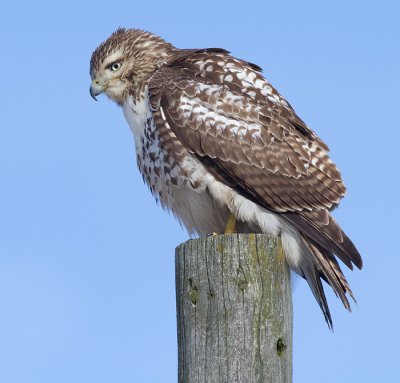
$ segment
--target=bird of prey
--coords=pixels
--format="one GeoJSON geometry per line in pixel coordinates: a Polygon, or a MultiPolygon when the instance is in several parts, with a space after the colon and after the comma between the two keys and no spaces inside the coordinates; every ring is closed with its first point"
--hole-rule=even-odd
{"type": "Polygon", "coordinates": [[[139,170],[152,193],[165,209],[170,209],[191,234],[246,232],[263,233],[281,237],[282,248],[290,268],[306,279],[330,327],[332,320],[322,284],[322,278],[331,286],[346,308],[350,310],[348,296],[354,298],[336,257],[352,270],[353,265],[362,268],[362,260],[356,248],[331,215],[331,210],[337,206],[346,191],[339,171],[328,155],[329,148],[297,115],[291,106],[264,77],[259,66],[232,56],[228,51],[219,48],[197,49],[179,49],[154,34],[142,30],[119,28],[93,52],[90,64],[91,85],[90,94],[94,99],[103,92],[120,106],[133,133],[139,170]]]}

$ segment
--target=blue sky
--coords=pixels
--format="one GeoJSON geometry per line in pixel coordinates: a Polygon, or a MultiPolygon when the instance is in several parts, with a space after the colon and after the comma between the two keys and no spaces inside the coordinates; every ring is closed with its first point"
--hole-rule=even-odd
{"type": "Polygon", "coordinates": [[[233,2],[204,0],[200,2],[157,1],[35,2],[22,1],[2,3],[0,21],[2,90],[0,94],[0,166],[2,183],[0,205],[0,381],[10,383],[175,382],[177,370],[174,280],[174,247],[188,238],[175,220],[156,205],[137,172],[132,137],[121,111],[102,96],[97,104],[89,96],[88,64],[92,51],[119,26],[144,28],[158,34],[179,47],[221,47],[264,68],[265,75],[291,103],[302,118],[330,145],[333,160],[339,165],[349,191],[335,215],[364,257],[365,270],[346,273],[359,302],[350,315],[332,293],[328,294],[336,332],[330,333],[306,284],[298,279],[294,287],[294,382],[393,382],[398,375],[399,319],[397,271],[399,267],[398,181],[400,30],[398,19],[400,8],[396,1],[284,1],[247,1],[240,5],[233,2]]]}

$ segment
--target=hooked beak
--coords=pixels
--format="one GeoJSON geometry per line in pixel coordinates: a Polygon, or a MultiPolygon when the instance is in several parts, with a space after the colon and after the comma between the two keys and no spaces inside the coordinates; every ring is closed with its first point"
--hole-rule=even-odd
{"type": "Polygon", "coordinates": [[[97,101],[96,95],[97,96],[103,92],[106,88],[106,86],[102,84],[101,83],[100,81],[95,79],[95,80],[92,81],[90,88],[90,94],[93,99],[97,101]]]}

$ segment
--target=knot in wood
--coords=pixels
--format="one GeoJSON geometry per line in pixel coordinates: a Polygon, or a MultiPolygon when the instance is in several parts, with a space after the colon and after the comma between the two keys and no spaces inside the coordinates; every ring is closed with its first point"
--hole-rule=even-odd
{"type": "Polygon", "coordinates": [[[189,291],[188,293],[189,299],[194,307],[195,305],[196,307],[198,296],[198,291],[197,287],[193,284],[193,282],[191,278],[188,279],[189,287],[189,291]]]}
{"type": "Polygon", "coordinates": [[[282,357],[287,347],[287,346],[284,341],[283,338],[279,338],[277,342],[277,353],[279,357],[282,357]]]}

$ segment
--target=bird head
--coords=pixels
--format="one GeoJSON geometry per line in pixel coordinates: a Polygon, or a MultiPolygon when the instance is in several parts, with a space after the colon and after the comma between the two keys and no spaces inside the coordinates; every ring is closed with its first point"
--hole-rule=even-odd
{"type": "Polygon", "coordinates": [[[90,94],[96,101],[96,96],[103,92],[111,99],[121,105],[128,94],[138,95],[144,88],[156,70],[167,63],[169,54],[175,50],[173,46],[157,36],[143,30],[119,28],[104,42],[93,52],[90,63],[90,73],[92,81],[90,88],[90,94]]]}

